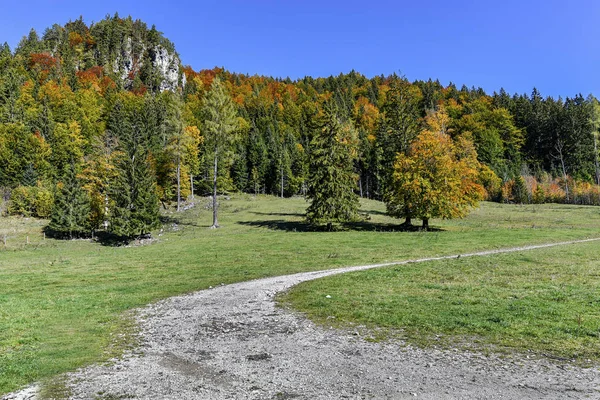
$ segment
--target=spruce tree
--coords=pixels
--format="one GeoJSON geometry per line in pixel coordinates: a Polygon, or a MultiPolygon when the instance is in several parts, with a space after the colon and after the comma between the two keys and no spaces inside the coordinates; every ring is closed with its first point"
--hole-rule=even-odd
{"type": "Polygon", "coordinates": [[[316,134],[311,143],[311,158],[309,176],[309,186],[307,197],[311,202],[307,210],[306,218],[309,223],[317,225],[325,225],[327,229],[331,231],[335,223],[349,222],[357,218],[359,204],[358,197],[354,191],[356,187],[357,177],[353,169],[357,151],[357,134],[351,122],[341,122],[334,107],[330,104],[326,104],[325,111],[321,128],[316,134]]]}
{"type": "Polygon", "coordinates": [[[512,188],[512,196],[515,203],[520,204],[525,204],[529,203],[529,198],[527,189],[526,184],[522,176],[519,175],[515,178],[513,187],[512,188]]]}
{"type": "Polygon", "coordinates": [[[148,160],[149,151],[145,133],[141,128],[145,124],[140,119],[145,114],[137,113],[133,110],[126,111],[121,103],[117,103],[111,115],[109,122],[109,129],[118,138],[120,155],[116,165],[118,174],[110,189],[112,204],[110,215],[110,229],[112,233],[122,237],[144,236],[154,229],[160,226],[158,197],[156,191],[156,179],[148,160]]]}
{"type": "Polygon", "coordinates": [[[30,163],[26,167],[21,180],[21,184],[24,186],[34,186],[37,184],[38,176],[37,172],[35,169],[34,165],[30,163]]]}
{"type": "Polygon", "coordinates": [[[382,107],[383,116],[379,122],[376,146],[379,154],[377,167],[378,171],[379,195],[385,197],[393,185],[393,166],[398,153],[406,154],[412,142],[417,136],[419,132],[420,109],[419,104],[420,92],[405,79],[394,76],[394,80],[390,83],[390,89],[386,94],[385,102],[382,107]]]}
{"type": "Polygon", "coordinates": [[[80,181],[77,175],[77,169],[75,163],[71,162],[64,175],[62,181],[58,186],[55,195],[54,203],[51,215],[51,221],[48,228],[59,236],[67,236],[70,238],[84,236],[90,232],[90,200],[87,192],[83,189],[80,181]]]}

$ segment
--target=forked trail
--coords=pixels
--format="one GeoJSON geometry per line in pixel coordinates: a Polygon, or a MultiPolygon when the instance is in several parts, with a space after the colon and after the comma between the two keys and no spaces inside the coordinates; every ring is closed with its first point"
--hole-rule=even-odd
{"type": "MultiPolygon", "coordinates": [[[[142,343],[139,349],[112,364],[92,366],[68,375],[67,381],[73,399],[334,399],[540,399],[600,398],[600,371],[596,368],[585,369],[555,364],[542,359],[526,359],[521,356],[503,357],[456,350],[419,349],[400,343],[374,343],[364,340],[358,332],[319,328],[300,315],[276,307],[273,298],[275,294],[301,282],[335,274],[393,265],[456,258],[452,255],[289,275],[223,286],[165,300],[149,306],[139,312],[142,331],[142,343]]],[[[595,241],[591,239],[461,254],[460,257],[483,256],[595,241]]],[[[5,398],[31,398],[25,393],[9,395],[5,398]]]]}

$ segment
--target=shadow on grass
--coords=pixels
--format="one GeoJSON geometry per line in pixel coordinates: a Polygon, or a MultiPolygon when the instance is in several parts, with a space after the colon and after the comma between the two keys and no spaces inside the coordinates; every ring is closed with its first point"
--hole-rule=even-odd
{"type": "Polygon", "coordinates": [[[265,228],[273,230],[279,230],[291,232],[311,232],[318,231],[316,227],[303,221],[274,220],[261,220],[257,221],[240,221],[236,223],[247,226],[265,228]]]}
{"type": "MultiPolygon", "coordinates": [[[[320,232],[327,231],[326,226],[313,225],[303,221],[271,220],[260,220],[258,221],[240,221],[238,224],[255,227],[292,232],[320,232]]],[[[334,226],[334,231],[355,231],[359,232],[363,231],[376,232],[416,232],[422,230],[420,226],[399,224],[377,223],[366,221],[359,221],[355,222],[341,224],[334,226]]],[[[433,232],[438,232],[444,230],[433,227],[429,227],[428,231],[433,232]]]]}
{"type": "Polygon", "coordinates": [[[387,216],[388,214],[386,212],[377,210],[367,210],[361,209],[360,212],[360,214],[373,215],[378,215],[387,216]]]}
{"type": "Polygon", "coordinates": [[[299,217],[303,217],[306,215],[302,213],[269,213],[259,212],[253,211],[252,214],[259,215],[281,216],[299,217]]]}
{"type": "Polygon", "coordinates": [[[209,225],[200,225],[196,223],[184,220],[182,220],[174,216],[161,215],[159,218],[161,224],[166,225],[174,225],[172,224],[179,225],[187,226],[200,227],[209,227],[209,225]]]}
{"type": "MultiPolygon", "coordinates": [[[[386,232],[414,232],[423,231],[422,227],[417,225],[413,225],[386,223],[377,223],[368,221],[360,221],[347,223],[342,226],[348,230],[357,231],[386,232]]],[[[427,230],[429,232],[438,232],[443,231],[442,229],[430,226],[427,230]]]]}

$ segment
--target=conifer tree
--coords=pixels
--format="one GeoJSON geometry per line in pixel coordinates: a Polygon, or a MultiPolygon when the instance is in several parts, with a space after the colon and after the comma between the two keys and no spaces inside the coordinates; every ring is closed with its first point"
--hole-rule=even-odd
{"type": "Polygon", "coordinates": [[[423,96],[417,87],[412,85],[405,79],[394,76],[390,89],[386,94],[385,102],[382,107],[384,114],[383,118],[380,122],[377,134],[377,145],[380,155],[380,168],[381,172],[380,181],[381,195],[385,196],[392,185],[392,179],[393,165],[397,154],[407,152],[411,143],[419,133],[420,114],[419,104],[423,96]]]}
{"type": "Polygon", "coordinates": [[[327,230],[332,230],[334,223],[349,222],[357,218],[359,202],[355,192],[357,177],[353,170],[354,162],[357,156],[357,134],[351,122],[341,122],[334,107],[327,103],[321,128],[316,134],[311,143],[311,158],[309,176],[309,187],[307,197],[311,202],[307,210],[307,221],[313,224],[326,226],[327,230]]]}
{"type": "Polygon", "coordinates": [[[520,204],[525,204],[529,203],[529,198],[527,188],[523,177],[520,175],[515,178],[513,187],[512,188],[512,196],[515,203],[520,204]]]}
{"type": "Polygon", "coordinates": [[[133,111],[126,112],[122,104],[117,102],[109,120],[109,129],[118,138],[120,155],[116,163],[118,174],[116,179],[110,188],[112,204],[112,209],[110,213],[110,229],[114,234],[124,237],[144,236],[160,225],[158,198],[156,191],[156,180],[148,159],[149,153],[147,145],[144,140],[145,134],[140,128],[144,124],[139,120],[140,114],[133,111]]]}
{"type": "Polygon", "coordinates": [[[182,167],[187,155],[186,152],[189,146],[190,138],[186,131],[182,115],[183,102],[178,97],[174,97],[170,102],[168,108],[169,118],[167,122],[168,128],[170,132],[170,138],[165,149],[175,166],[177,212],[181,210],[181,187],[182,167]]]}
{"type": "Polygon", "coordinates": [[[77,174],[76,164],[72,161],[66,171],[61,182],[57,186],[57,190],[54,199],[54,203],[51,215],[51,221],[48,227],[50,230],[62,236],[67,236],[71,239],[74,237],[79,237],[86,234],[90,231],[90,200],[87,193],[83,188],[77,174]]]}
{"type": "Polygon", "coordinates": [[[233,102],[225,90],[225,88],[218,78],[215,78],[208,93],[207,93],[203,109],[204,119],[204,135],[206,148],[212,153],[213,163],[213,223],[211,228],[218,228],[217,180],[218,176],[219,160],[232,144],[235,138],[234,134],[238,127],[237,116],[236,110],[233,102]]]}

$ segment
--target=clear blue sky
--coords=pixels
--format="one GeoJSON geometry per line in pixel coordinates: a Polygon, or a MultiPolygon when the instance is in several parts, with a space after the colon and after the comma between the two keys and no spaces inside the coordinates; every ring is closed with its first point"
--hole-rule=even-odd
{"type": "Polygon", "coordinates": [[[596,0],[502,0],[407,1],[303,0],[244,0],[194,1],[62,0],[39,0],[17,1],[5,0],[0,15],[0,41],[9,43],[13,49],[33,26],[41,35],[46,27],[83,16],[88,24],[116,11],[123,17],[129,15],[155,25],[174,43],[184,63],[198,69],[222,66],[234,72],[296,78],[306,76],[330,76],[355,69],[369,77],[382,74],[401,73],[411,80],[437,78],[445,85],[451,81],[458,85],[480,86],[490,93],[503,87],[509,92],[530,93],[534,85],[545,95],[570,97],[578,93],[600,95],[600,2],[596,0]]]}

